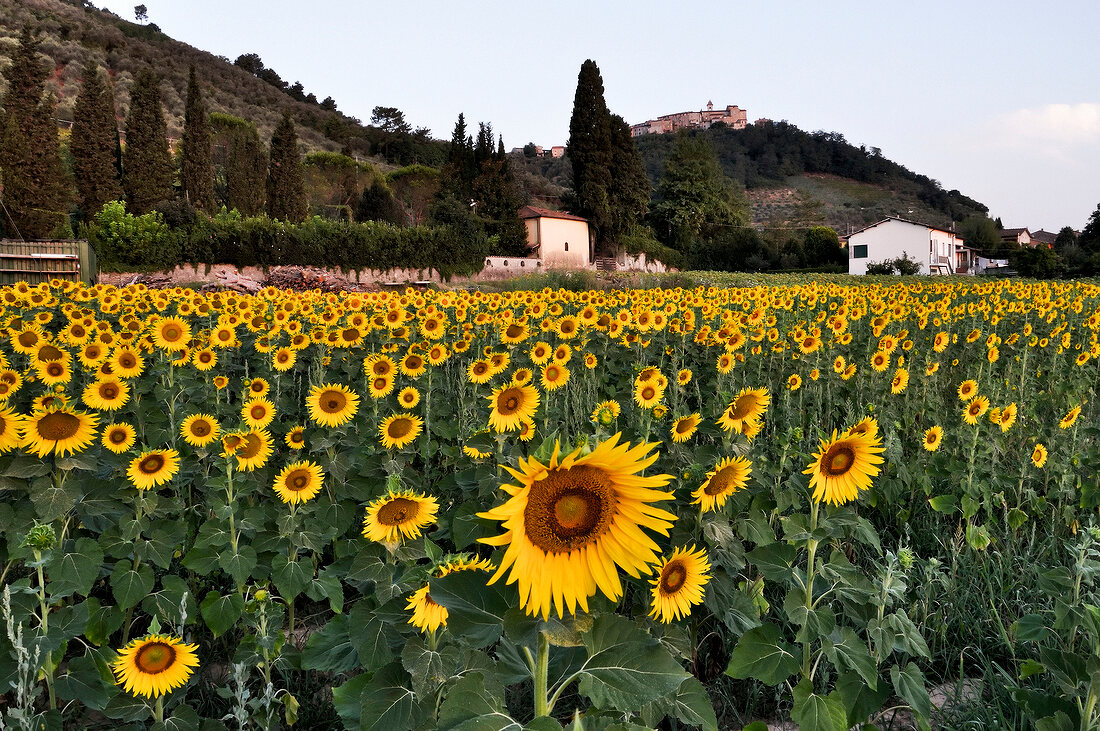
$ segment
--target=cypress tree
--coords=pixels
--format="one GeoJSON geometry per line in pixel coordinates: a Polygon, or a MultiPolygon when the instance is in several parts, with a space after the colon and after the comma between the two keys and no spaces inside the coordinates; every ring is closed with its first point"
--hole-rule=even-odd
{"type": "Polygon", "coordinates": [[[237,209],[243,216],[258,216],[264,212],[266,197],[266,181],[265,172],[268,166],[267,152],[253,123],[248,123],[246,127],[238,130],[230,143],[229,156],[226,171],[229,207],[237,209]]]}
{"type": "Polygon", "coordinates": [[[452,134],[447,161],[443,169],[443,182],[440,195],[449,195],[459,199],[466,200],[470,199],[471,187],[476,174],[472,141],[468,135],[464,114],[460,113],[452,134]]]}
{"type": "Polygon", "coordinates": [[[571,162],[573,174],[573,192],[567,204],[572,213],[587,218],[595,232],[598,242],[603,243],[611,227],[611,204],[609,190],[612,186],[611,167],[611,119],[604,97],[602,77],[594,61],[586,59],[580,70],[570,125],[570,132],[566,153],[571,162]]]}
{"type": "Polygon", "coordinates": [[[185,123],[182,141],[181,182],[185,199],[195,208],[209,213],[214,211],[213,183],[214,179],[211,151],[211,136],[209,120],[205,104],[196,77],[194,65],[190,67],[185,114],[185,123]]]}
{"type": "Polygon", "coordinates": [[[630,127],[620,115],[611,115],[611,149],[610,168],[611,178],[616,183],[609,189],[610,223],[607,239],[615,243],[620,236],[630,233],[645,218],[651,197],[651,187],[641,159],[630,133],[630,127]]]}
{"type": "Polygon", "coordinates": [[[305,220],[307,213],[307,203],[304,190],[304,175],[294,123],[289,112],[285,112],[273,133],[270,149],[270,158],[267,181],[267,211],[270,218],[286,220],[296,224],[305,220]]]}
{"type": "Polygon", "coordinates": [[[105,82],[96,63],[90,62],[83,68],[81,89],[76,99],[70,149],[72,155],[77,194],[77,203],[86,220],[92,217],[108,202],[121,199],[122,192],[116,155],[118,134],[113,95],[109,82],[105,82]]]}
{"type": "Polygon", "coordinates": [[[67,215],[71,192],[62,166],[56,120],[56,99],[51,95],[43,96],[44,84],[48,71],[38,58],[39,43],[29,26],[25,26],[7,73],[8,89],[2,102],[3,111],[0,115],[0,171],[3,188],[0,222],[10,235],[28,239],[70,235],[67,215]]]}
{"type": "Polygon", "coordinates": [[[137,214],[149,213],[157,204],[171,199],[174,171],[167,140],[167,129],[161,99],[159,79],[151,69],[145,68],[139,72],[131,89],[131,100],[126,122],[126,144],[124,152],[124,167],[123,186],[126,193],[130,212],[137,214]]]}

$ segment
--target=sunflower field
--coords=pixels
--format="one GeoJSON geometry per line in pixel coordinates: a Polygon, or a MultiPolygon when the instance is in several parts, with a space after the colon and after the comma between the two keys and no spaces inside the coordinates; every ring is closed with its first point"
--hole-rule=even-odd
{"type": "Polygon", "coordinates": [[[803,729],[984,726],[1082,730],[1100,725],[1100,412],[1093,395],[1100,379],[1100,285],[1077,282],[773,278],[757,286],[574,291],[420,291],[330,294],[266,289],[254,296],[54,282],[0,289],[0,728],[504,730],[763,729],[765,722],[791,718],[803,729]]]}

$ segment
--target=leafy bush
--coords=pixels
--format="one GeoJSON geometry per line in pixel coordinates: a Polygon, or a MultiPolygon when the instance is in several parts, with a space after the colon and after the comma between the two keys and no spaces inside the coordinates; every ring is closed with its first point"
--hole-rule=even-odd
{"type": "Polygon", "coordinates": [[[340,268],[347,270],[434,269],[445,277],[479,271],[490,249],[486,238],[452,226],[399,227],[381,222],[353,223],[314,217],[296,225],[264,216],[242,217],[238,212],[224,209],[213,217],[198,216],[192,225],[170,230],[159,212],[137,217],[127,213],[122,202],[114,202],[97,215],[89,234],[106,270],[141,269],[168,269],[182,263],[269,267],[279,265],[302,265],[340,268]]]}
{"type": "Polygon", "coordinates": [[[126,212],[124,202],[114,201],[106,204],[94,217],[88,233],[89,239],[97,254],[101,268],[108,271],[126,268],[159,269],[173,267],[179,261],[180,249],[178,236],[167,226],[161,213],[153,212],[137,216],[126,212]]]}

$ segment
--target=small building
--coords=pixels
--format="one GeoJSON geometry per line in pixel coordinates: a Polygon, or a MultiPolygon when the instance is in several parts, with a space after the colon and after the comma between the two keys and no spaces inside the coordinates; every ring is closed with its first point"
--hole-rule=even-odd
{"type": "Polygon", "coordinates": [[[920,263],[920,274],[955,274],[960,260],[967,260],[965,252],[960,258],[960,249],[964,240],[955,232],[895,217],[889,217],[855,232],[847,237],[849,257],[849,274],[863,275],[867,273],[868,264],[907,257],[920,263]]]}
{"type": "Polygon", "coordinates": [[[541,260],[543,266],[547,268],[591,268],[594,260],[594,239],[586,219],[568,213],[531,206],[524,206],[518,210],[518,217],[523,220],[527,230],[527,239],[530,256],[541,260]]]}
{"type": "Polygon", "coordinates": [[[1058,234],[1041,229],[1031,233],[1031,246],[1036,247],[1041,245],[1053,250],[1058,234]]]}
{"type": "Polygon", "coordinates": [[[553,158],[560,158],[564,156],[565,152],[565,146],[555,145],[550,148],[550,156],[553,158]]]}
{"type": "Polygon", "coordinates": [[[1031,247],[1034,246],[1032,240],[1030,231],[1026,227],[1020,228],[1001,229],[1000,234],[1001,240],[1005,243],[1031,247]]]}

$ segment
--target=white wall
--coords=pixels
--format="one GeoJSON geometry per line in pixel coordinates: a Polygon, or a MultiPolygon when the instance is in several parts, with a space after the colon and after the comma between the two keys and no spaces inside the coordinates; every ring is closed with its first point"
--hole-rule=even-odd
{"type": "Polygon", "coordinates": [[[867,273],[867,265],[872,262],[877,263],[907,255],[921,264],[921,274],[929,274],[929,229],[923,226],[892,220],[887,221],[852,235],[848,241],[849,263],[849,274],[863,275],[867,273]],[[867,258],[853,258],[858,245],[867,245],[867,258]]]}
{"type": "Polygon", "coordinates": [[[587,222],[543,217],[528,220],[528,242],[539,244],[538,254],[546,267],[587,268],[591,263],[589,256],[589,231],[587,222]],[[533,225],[534,220],[538,223],[533,225]]]}

